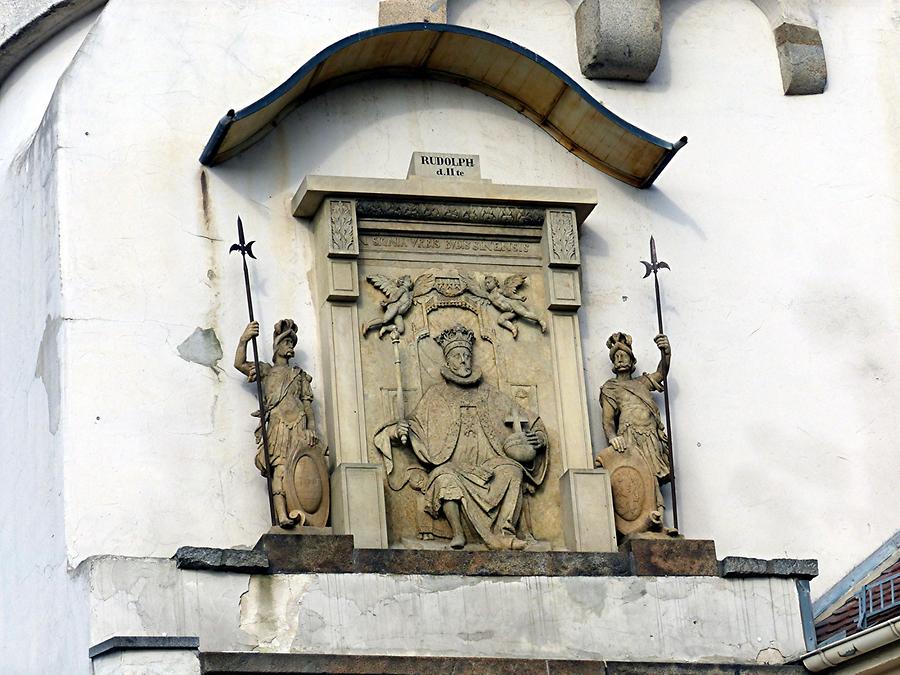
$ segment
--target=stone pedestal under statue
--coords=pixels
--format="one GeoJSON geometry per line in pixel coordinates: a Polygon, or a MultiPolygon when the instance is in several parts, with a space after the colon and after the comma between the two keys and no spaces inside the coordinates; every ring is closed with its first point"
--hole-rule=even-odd
{"type": "Polygon", "coordinates": [[[94,673],[140,672],[146,675],[283,672],[400,673],[437,672],[520,673],[714,673],[801,674],[804,669],[790,664],[807,650],[806,624],[812,625],[807,581],[817,573],[816,561],[727,558],[718,562],[713,541],[634,541],[627,551],[611,553],[421,550],[355,548],[350,536],[269,534],[251,551],[183,547],[172,559],[103,557],[79,568],[78,578],[87,600],[94,673]]]}

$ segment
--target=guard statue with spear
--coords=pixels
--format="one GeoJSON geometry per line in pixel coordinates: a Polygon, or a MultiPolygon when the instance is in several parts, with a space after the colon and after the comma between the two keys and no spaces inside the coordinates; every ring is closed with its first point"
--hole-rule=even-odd
{"type": "Polygon", "coordinates": [[[670,368],[671,350],[668,339],[663,331],[659,285],[656,276],[658,269],[669,269],[668,263],[657,261],[655,243],[651,236],[651,263],[643,262],[647,269],[646,277],[654,273],[659,334],[653,339],[661,355],[656,371],[632,377],[637,361],[632,346],[632,336],[618,331],[610,336],[606,343],[615,376],[602,386],[600,394],[603,428],[610,445],[599,453],[595,462],[609,471],[613,497],[616,526],[620,539],[637,536],[677,536],[678,525],[671,443],[658,406],[652,396],[652,392],[663,392],[665,397],[666,421],[670,423],[666,379],[670,368]],[[664,503],[659,485],[671,483],[674,529],[664,526],[664,503]]]}
{"type": "Polygon", "coordinates": [[[271,525],[288,528],[306,524],[324,527],[328,516],[329,504],[327,464],[317,436],[312,401],[311,377],[302,369],[290,364],[298,339],[298,326],[292,319],[282,319],[274,325],[272,364],[260,362],[257,341],[259,325],[254,316],[246,256],[256,259],[252,249],[253,241],[245,242],[242,221],[238,218],[239,244],[232,245],[231,250],[242,253],[246,295],[250,320],[239,340],[234,359],[234,367],[255,384],[259,409],[252,414],[260,420],[255,433],[258,447],[255,464],[267,480],[271,525]],[[252,345],[253,361],[247,361],[247,343],[252,345]]]}

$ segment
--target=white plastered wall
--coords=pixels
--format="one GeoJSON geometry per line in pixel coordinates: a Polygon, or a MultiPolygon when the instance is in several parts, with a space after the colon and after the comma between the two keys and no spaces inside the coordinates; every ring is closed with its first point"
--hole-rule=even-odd
{"type": "Polygon", "coordinates": [[[635,191],[588,167],[511,109],[474,92],[442,83],[376,82],[338,90],[309,103],[243,156],[210,170],[196,160],[219,116],[263,96],[325,45],[377,23],[377,4],[368,0],[204,3],[111,1],[57,93],[59,229],[65,326],[63,402],[66,549],[71,566],[95,554],[170,556],[179,545],[251,545],[268,525],[263,481],[252,466],[253,395],[230,365],[235,342],[246,320],[239,260],[227,253],[240,212],[260,260],[252,263],[265,355],[273,321],[291,315],[302,327],[297,360],[321,382],[310,280],[313,262],[307,229],[290,216],[289,198],[307,173],[403,177],[412,150],[436,150],[480,154],[484,176],[497,182],[597,188],[601,204],[584,225],[582,329],[595,447],[602,447],[595,393],[609,372],[604,340],[615,329],[633,333],[641,368],[654,367],[652,282],[640,280],[651,231],[672,271],[663,273],[667,326],[675,352],[671,382],[682,525],[686,536],[716,539],[719,555],[818,557],[823,572],[812,593],[820,592],[897,529],[890,477],[900,470],[892,444],[898,384],[898,161],[896,133],[900,88],[890,63],[898,47],[896,2],[833,2],[817,6],[819,26],[828,52],[829,88],[823,96],[783,97],[766,17],[748,0],[667,1],[663,7],[666,32],[659,66],[648,84],[589,82],[579,76],[571,4],[562,0],[534,2],[525,13],[515,0],[452,0],[448,19],[507,37],[549,58],[625,119],[669,140],[686,133],[691,140],[650,191],[635,191]],[[176,347],[198,327],[215,329],[225,353],[218,370],[180,359],[176,347]]]}
{"type": "Polygon", "coordinates": [[[61,295],[58,203],[59,177],[58,107],[50,99],[57,81],[70,62],[95,16],[79,21],[24,61],[0,89],[0,232],[4,259],[0,278],[0,370],[3,374],[0,389],[0,539],[0,668],[9,673],[79,673],[87,671],[87,599],[82,582],[71,575],[65,545],[63,456],[66,436],[61,412],[65,395],[65,326],[61,295]]]}

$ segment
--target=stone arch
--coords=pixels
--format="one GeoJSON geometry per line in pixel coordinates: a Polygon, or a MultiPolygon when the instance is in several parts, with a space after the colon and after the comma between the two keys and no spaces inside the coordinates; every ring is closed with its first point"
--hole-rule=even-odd
{"type": "Polygon", "coordinates": [[[827,70],[823,46],[816,21],[810,10],[809,0],[753,0],[766,16],[772,28],[778,53],[784,93],[788,95],[821,94],[827,85],[827,70]]]}
{"type": "Polygon", "coordinates": [[[0,84],[30,54],[62,30],[106,4],[107,0],[26,0],[22,2],[12,2],[0,8],[0,84]]]}
{"type": "MultiPolygon", "coordinates": [[[[662,18],[660,0],[583,0],[576,10],[576,38],[581,71],[587,78],[647,81],[657,64],[662,44],[662,18]]],[[[773,31],[780,64],[784,94],[789,95],[818,94],[824,91],[828,79],[823,46],[816,22],[809,8],[809,0],[752,0],[768,18],[773,31]]]]}

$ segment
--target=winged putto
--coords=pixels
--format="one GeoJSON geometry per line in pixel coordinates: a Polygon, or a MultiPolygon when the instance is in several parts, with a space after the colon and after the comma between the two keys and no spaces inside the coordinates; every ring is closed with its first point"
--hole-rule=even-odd
{"type": "Polygon", "coordinates": [[[525,303],[527,297],[519,293],[519,289],[526,283],[526,276],[517,274],[508,276],[502,282],[492,275],[486,275],[480,284],[472,275],[461,275],[469,292],[491,303],[500,313],[497,323],[511,332],[515,339],[518,334],[518,328],[514,322],[518,317],[530,321],[538,325],[542,332],[546,332],[546,322],[538,317],[525,303]]]}
{"type": "Polygon", "coordinates": [[[363,337],[372,329],[380,327],[379,337],[394,329],[401,335],[404,331],[404,316],[409,312],[415,297],[426,294],[433,289],[435,280],[434,274],[426,273],[418,276],[414,283],[409,275],[404,275],[398,278],[393,278],[380,274],[366,276],[367,280],[386,297],[379,302],[384,312],[382,316],[371,320],[362,325],[362,330],[363,337]]]}

